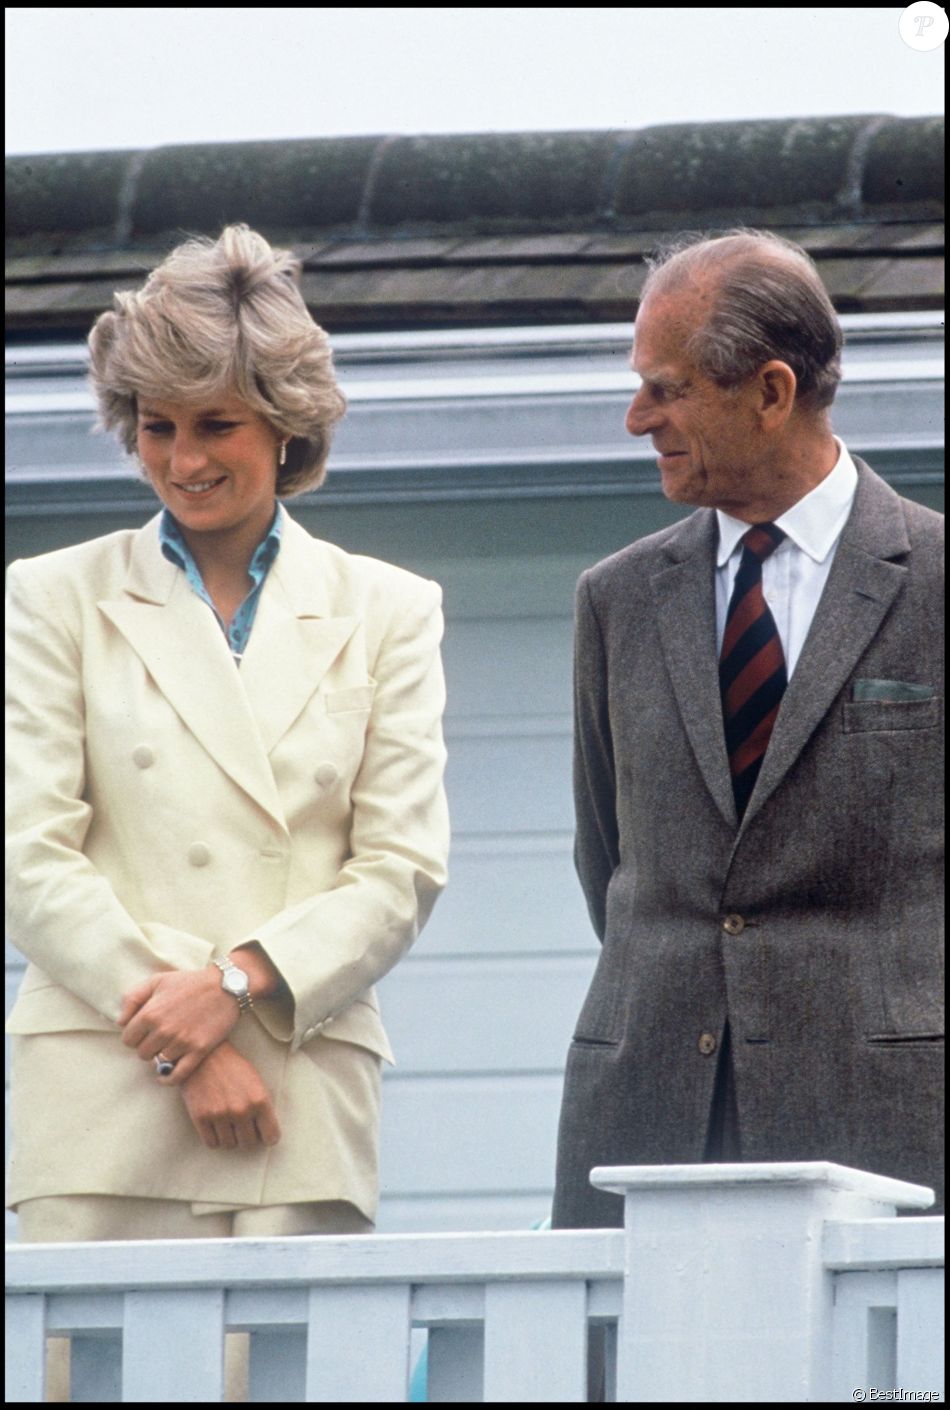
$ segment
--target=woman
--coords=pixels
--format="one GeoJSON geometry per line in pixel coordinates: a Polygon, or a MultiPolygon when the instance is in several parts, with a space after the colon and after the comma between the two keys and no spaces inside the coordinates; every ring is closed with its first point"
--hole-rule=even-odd
{"type": "Polygon", "coordinates": [[[14,1147],[8,1194],[26,1241],[369,1231],[376,1212],[380,1059],[392,1059],[372,988],[411,945],[444,882],[448,834],[443,777],[440,589],[433,583],[310,537],[279,502],[322,482],[332,426],[344,412],[325,333],[310,318],[298,289],[299,263],[243,226],[231,226],[216,243],[192,240],[171,253],[137,293],[119,294],[90,334],[92,377],[102,421],[139,459],[164,508],[146,525],[12,565],[9,574],[9,934],[31,961],[8,1026],[14,1037],[12,1116],[14,1147]]]}

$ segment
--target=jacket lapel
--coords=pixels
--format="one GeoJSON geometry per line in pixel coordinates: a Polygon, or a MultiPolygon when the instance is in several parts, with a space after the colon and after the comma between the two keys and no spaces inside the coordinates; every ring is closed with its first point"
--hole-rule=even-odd
{"type": "Polygon", "coordinates": [[[727,822],[735,828],[737,817],[728,764],[721,711],[716,648],[715,576],[716,519],[712,511],[701,511],[686,520],[664,546],[674,563],[654,576],[651,581],[657,607],[661,644],[679,712],[705,784],[727,822]]]}
{"type": "Polygon", "coordinates": [[[309,548],[316,542],[288,517],[285,521],[281,550],[265,582],[247,652],[240,668],[235,665],[224,636],[209,609],[192,591],[183,573],[161,555],[157,516],[135,537],[123,597],[98,604],[143,662],[156,685],[204,749],[259,807],[285,828],[285,816],[267,753],[293,722],[356,627],[358,618],[329,618],[323,575],[309,548]]]}
{"type": "Polygon", "coordinates": [[[320,554],[327,550],[287,516],[284,521],[281,548],[262,591],[255,623],[241,667],[242,683],[266,754],[272,750],[296,719],[360,623],[357,616],[332,617],[326,590],[327,572],[321,571],[320,554]]]}
{"type": "Polygon", "coordinates": [[[860,658],[874,638],[903,585],[908,569],[892,559],[904,556],[911,550],[897,494],[861,461],[854,458],[860,476],[853,506],[838,546],[832,568],[799,660],[786,690],[762,767],[743,819],[742,831],[779,785],[845,685],[860,658]]]}

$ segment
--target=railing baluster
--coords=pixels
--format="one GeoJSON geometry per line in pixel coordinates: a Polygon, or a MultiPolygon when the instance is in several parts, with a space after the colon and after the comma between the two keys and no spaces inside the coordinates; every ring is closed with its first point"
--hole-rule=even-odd
{"type": "Polygon", "coordinates": [[[123,1400],[130,1402],[218,1402],[222,1399],[223,1380],[224,1289],[178,1289],[156,1292],[130,1292],[126,1294],[123,1357],[123,1400]]]}
{"type": "Polygon", "coordinates": [[[484,1402],[579,1402],[587,1400],[587,1291],[585,1281],[558,1282],[537,1280],[490,1284],[486,1289],[485,1316],[485,1361],[484,1402]]]}
{"type": "Polygon", "coordinates": [[[943,1270],[935,1268],[903,1269],[898,1273],[897,1386],[909,1390],[936,1392],[937,1401],[944,1399],[944,1317],[943,1270]]]}
{"type": "Polygon", "coordinates": [[[11,1403],[25,1403],[42,1402],[45,1394],[45,1297],[41,1294],[24,1294],[6,1297],[5,1379],[7,1400],[11,1403]]]}
{"type": "Polygon", "coordinates": [[[481,1326],[434,1327],[429,1330],[427,1369],[427,1402],[456,1403],[477,1403],[483,1401],[484,1330],[481,1326]]]}
{"type": "Polygon", "coordinates": [[[311,1288],[307,1358],[306,1400],[320,1403],[374,1401],[399,1403],[407,1400],[410,1327],[410,1289],[408,1283],[382,1286],[318,1286],[311,1288]]]}

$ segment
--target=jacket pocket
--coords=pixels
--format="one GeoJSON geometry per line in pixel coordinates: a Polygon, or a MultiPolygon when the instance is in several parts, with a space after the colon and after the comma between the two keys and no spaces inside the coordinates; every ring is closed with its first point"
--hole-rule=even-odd
{"type": "Polygon", "coordinates": [[[373,682],[366,685],[328,692],[323,697],[327,713],[332,714],[350,712],[369,711],[372,707],[377,685],[373,682]]]}
{"type": "Polygon", "coordinates": [[[597,1037],[575,1034],[571,1042],[572,1047],[577,1048],[614,1050],[618,1048],[621,1040],[619,1038],[597,1037]]]}
{"type": "Polygon", "coordinates": [[[872,1046],[889,1047],[903,1047],[937,1045],[944,1045],[944,1035],[941,1031],[931,1033],[907,1034],[865,1034],[865,1042],[872,1046]]]}
{"type": "Polygon", "coordinates": [[[932,728],[938,724],[938,700],[934,697],[927,698],[896,700],[874,699],[846,701],[843,708],[843,728],[845,732],[852,733],[876,731],[880,732],[932,728]]]}
{"type": "Polygon", "coordinates": [[[72,1031],[104,1031],[119,1035],[118,1025],[92,1008],[69,991],[57,985],[47,984],[21,993],[14,1005],[6,1025],[6,1033],[22,1035],[72,1031]]]}

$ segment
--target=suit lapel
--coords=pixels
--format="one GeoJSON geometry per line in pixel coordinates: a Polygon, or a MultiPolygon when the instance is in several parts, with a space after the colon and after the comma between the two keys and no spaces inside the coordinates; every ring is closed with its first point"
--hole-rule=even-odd
{"type": "Polygon", "coordinates": [[[320,564],[319,555],[327,550],[288,517],[284,521],[281,549],[264,585],[254,626],[241,667],[242,682],[266,753],[270,752],[297,718],[360,623],[357,616],[331,617],[325,584],[327,575],[320,564]]]}
{"type": "Polygon", "coordinates": [[[283,807],[267,755],[298,715],[357,625],[358,618],[329,618],[323,572],[312,551],[316,542],[288,517],[285,521],[281,549],[264,585],[247,652],[238,670],[225,639],[209,608],[193,593],[183,573],[161,555],[157,516],[135,538],[123,597],[97,604],[145,664],[154,682],[207,753],[266,812],[285,828],[283,807]]]}
{"type": "Polygon", "coordinates": [[[715,572],[716,520],[712,511],[701,511],[687,519],[665,547],[674,564],[654,575],[651,581],[657,608],[661,643],[676,702],[702,777],[726,821],[735,828],[737,819],[727,756],[719,696],[718,665],[716,654],[715,572]]]}
{"type": "Polygon", "coordinates": [[[860,658],[874,638],[903,585],[908,569],[891,559],[908,554],[910,546],[897,494],[857,458],[859,481],[855,500],[836,552],[834,562],[804,646],[784,697],[760,773],[743,820],[742,831],[779,785],[845,685],[860,658]]]}

